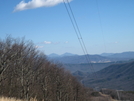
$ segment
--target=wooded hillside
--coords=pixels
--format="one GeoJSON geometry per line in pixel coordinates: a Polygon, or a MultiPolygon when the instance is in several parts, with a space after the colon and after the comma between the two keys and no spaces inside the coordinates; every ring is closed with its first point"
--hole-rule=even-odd
{"type": "Polygon", "coordinates": [[[62,65],[58,65],[48,61],[45,57],[44,59],[44,54],[39,52],[35,47],[33,43],[29,41],[25,41],[24,39],[14,39],[8,36],[5,40],[1,40],[0,43],[0,96],[12,97],[30,100],[28,99],[37,97],[37,100],[42,101],[42,100],[47,101],[89,101],[90,95],[90,90],[86,88],[85,88],[78,82],[76,78],[71,75],[70,72],[67,71],[62,68],[61,69],[62,65]]]}

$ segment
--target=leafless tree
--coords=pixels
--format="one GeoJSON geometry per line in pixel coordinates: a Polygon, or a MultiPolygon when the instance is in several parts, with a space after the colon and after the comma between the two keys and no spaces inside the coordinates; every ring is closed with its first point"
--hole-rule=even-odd
{"type": "Polygon", "coordinates": [[[15,97],[28,100],[32,97],[36,97],[39,101],[45,100],[43,101],[89,101],[90,90],[84,87],[83,86],[82,84],[78,82],[76,78],[72,76],[70,72],[63,69],[62,65],[53,63],[54,62],[49,62],[46,58],[44,54],[40,53],[37,49],[36,50],[34,44],[30,41],[26,41],[23,39],[14,39],[8,36],[5,40],[1,40],[0,43],[0,95],[12,97],[15,97]]]}

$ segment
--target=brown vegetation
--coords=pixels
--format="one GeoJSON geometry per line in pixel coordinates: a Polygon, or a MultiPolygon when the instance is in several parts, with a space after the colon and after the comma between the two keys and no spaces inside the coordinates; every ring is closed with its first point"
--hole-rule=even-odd
{"type": "Polygon", "coordinates": [[[106,89],[105,90],[101,90],[102,93],[108,95],[112,97],[112,99],[120,100],[129,101],[134,101],[134,92],[132,91],[119,91],[121,90],[117,91],[119,90],[106,89]],[[117,93],[118,93],[118,94],[117,95],[117,93]]]}
{"type": "Polygon", "coordinates": [[[7,37],[6,40],[1,40],[0,43],[0,95],[2,96],[20,98],[18,99],[23,99],[30,100],[30,98],[35,98],[35,96],[38,101],[43,101],[41,100],[48,101],[89,101],[91,90],[84,87],[78,82],[76,78],[71,75],[70,72],[66,71],[62,68],[62,65],[58,65],[48,61],[45,57],[45,55],[36,50],[34,45],[31,42],[18,39],[14,39],[10,37],[7,37]]]}
{"type": "MultiPolygon", "coordinates": [[[[14,98],[10,98],[4,97],[0,97],[0,101],[24,101],[26,100],[22,100],[14,98]]],[[[31,98],[30,101],[38,101],[34,98],[31,98]]]]}

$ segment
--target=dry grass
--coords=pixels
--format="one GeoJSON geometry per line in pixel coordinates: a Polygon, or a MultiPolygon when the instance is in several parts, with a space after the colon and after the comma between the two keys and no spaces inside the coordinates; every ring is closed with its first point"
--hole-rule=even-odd
{"type": "Polygon", "coordinates": [[[12,98],[0,97],[0,101],[23,101],[21,100],[17,100],[19,99],[12,98]]]}
{"type": "Polygon", "coordinates": [[[117,101],[119,100],[112,99],[111,96],[103,94],[100,92],[98,93],[102,96],[95,97],[93,97],[92,96],[91,101],[117,101]]]}
{"type": "MultiPolygon", "coordinates": [[[[25,101],[27,100],[22,100],[13,98],[1,97],[0,96],[0,101],[25,101]]],[[[36,99],[32,98],[31,97],[30,101],[38,101],[36,99]]]]}
{"type": "Polygon", "coordinates": [[[112,100],[106,97],[93,97],[92,96],[91,101],[112,101],[112,100]]]}

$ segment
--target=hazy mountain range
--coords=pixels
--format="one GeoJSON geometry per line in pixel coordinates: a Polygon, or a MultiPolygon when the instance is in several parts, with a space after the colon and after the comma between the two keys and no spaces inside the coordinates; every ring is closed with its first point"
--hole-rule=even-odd
{"type": "Polygon", "coordinates": [[[79,55],[70,53],[66,53],[61,55],[55,54],[54,53],[49,55],[48,56],[49,59],[52,60],[59,62],[63,64],[64,68],[71,71],[73,75],[77,77],[83,84],[89,87],[95,87],[108,88],[122,90],[134,90],[134,52],[124,52],[122,53],[105,53],[93,55],[86,55],[89,57],[91,64],[86,61],[85,55],[79,55]],[[94,77],[98,76],[97,77],[97,78],[94,77]],[[94,73],[95,72],[97,73],[94,73]]]}
{"type": "Polygon", "coordinates": [[[70,56],[74,56],[78,54],[66,53],[68,52],[65,53],[61,55],[55,54],[57,53],[53,53],[49,55],[47,56],[49,57],[63,57],[70,56]]]}
{"type": "Polygon", "coordinates": [[[112,58],[124,58],[129,59],[134,58],[134,52],[124,52],[122,53],[102,53],[101,56],[104,56],[112,58]]]}
{"type": "Polygon", "coordinates": [[[121,53],[104,53],[97,55],[99,54],[93,55],[89,55],[89,54],[85,56],[86,55],[80,55],[69,53],[67,53],[60,55],[54,53],[49,55],[48,56],[49,59],[55,61],[65,64],[75,64],[88,63],[90,61],[92,63],[105,63],[110,62],[123,61],[127,61],[131,59],[134,59],[134,52],[125,52],[121,53]],[[87,56],[89,60],[88,62],[86,56],[87,56]]]}

